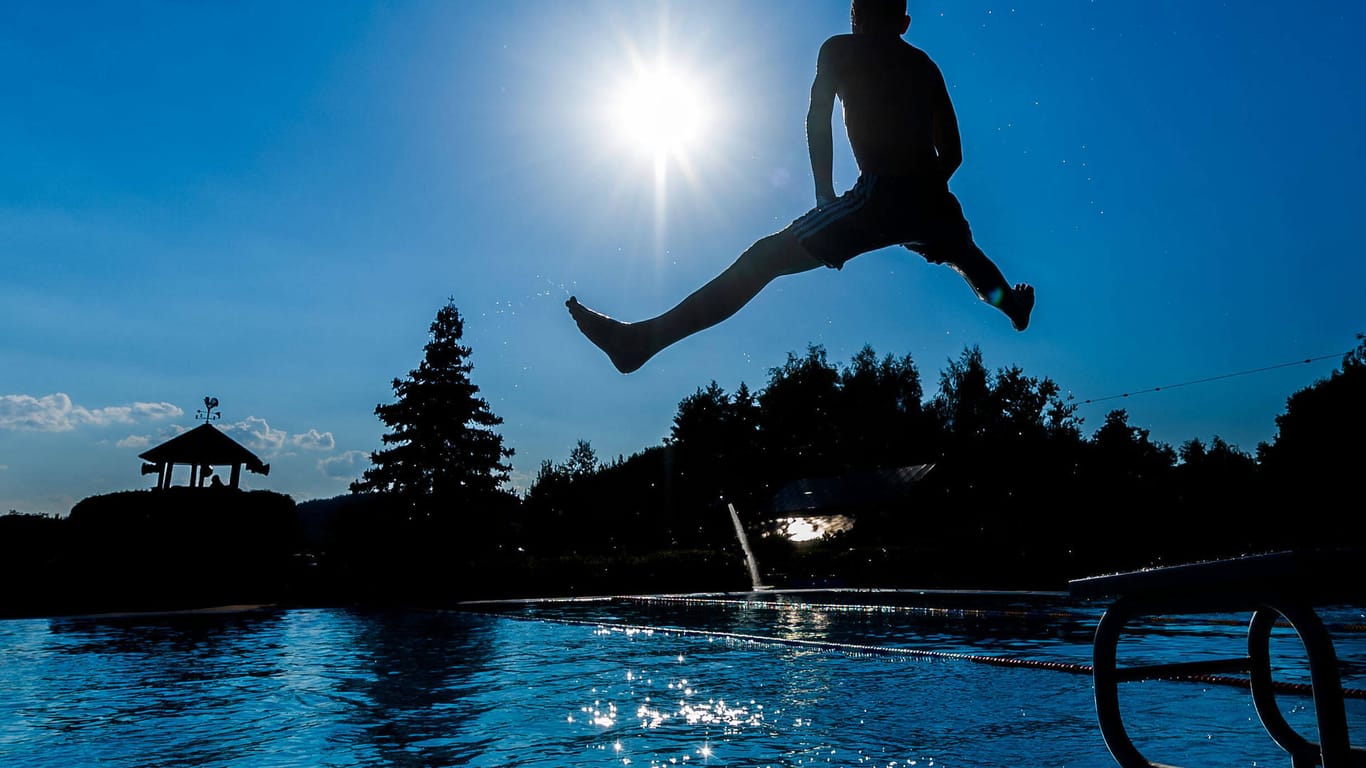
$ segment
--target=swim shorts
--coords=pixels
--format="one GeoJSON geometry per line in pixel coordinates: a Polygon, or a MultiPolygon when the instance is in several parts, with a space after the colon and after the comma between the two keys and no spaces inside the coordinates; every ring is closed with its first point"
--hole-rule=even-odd
{"type": "Polygon", "coordinates": [[[854,256],[887,246],[900,245],[918,253],[931,263],[954,263],[958,256],[973,246],[971,232],[958,201],[945,184],[928,183],[921,177],[890,177],[864,174],[853,187],[833,201],[813,209],[793,222],[790,227],[797,239],[812,256],[831,268],[839,269],[854,256]]]}

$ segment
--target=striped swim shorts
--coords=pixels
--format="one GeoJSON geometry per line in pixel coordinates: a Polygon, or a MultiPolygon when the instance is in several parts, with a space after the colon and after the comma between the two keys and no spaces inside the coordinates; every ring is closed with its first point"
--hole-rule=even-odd
{"type": "Polygon", "coordinates": [[[888,246],[901,245],[920,254],[931,263],[954,263],[957,256],[972,245],[971,231],[957,199],[944,184],[927,183],[921,177],[893,177],[864,174],[853,187],[833,201],[813,209],[793,222],[790,229],[809,254],[829,267],[839,269],[854,256],[888,246]]]}

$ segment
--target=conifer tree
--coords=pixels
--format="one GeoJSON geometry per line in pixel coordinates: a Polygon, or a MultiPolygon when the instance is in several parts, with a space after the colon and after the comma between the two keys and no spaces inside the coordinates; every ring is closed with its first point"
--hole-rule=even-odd
{"type": "Polygon", "coordinates": [[[513,455],[493,429],[504,421],[492,413],[486,400],[479,396],[479,388],[471,382],[470,348],[460,343],[463,333],[463,319],[450,298],[431,324],[423,362],[404,379],[394,379],[392,385],[396,398],[393,403],[376,405],[375,413],[390,430],[381,437],[386,448],[370,453],[372,466],[350,488],[353,493],[380,492],[391,494],[413,517],[427,518],[460,510],[473,502],[489,499],[508,478],[511,467],[504,461],[513,455]]]}

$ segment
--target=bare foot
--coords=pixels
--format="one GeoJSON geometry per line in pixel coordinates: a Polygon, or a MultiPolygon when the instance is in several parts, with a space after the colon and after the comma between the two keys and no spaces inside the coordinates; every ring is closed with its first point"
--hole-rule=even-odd
{"type": "Polygon", "coordinates": [[[1013,288],[1013,310],[1006,312],[1014,328],[1018,331],[1024,331],[1030,323],[1030,318],[1035,302],[1034,287],[1025,283],[1018,283],[1013,288]]]}
{"type": "Polygon", "coordinates": [[[631,324],[624,323],[592,310],[579,303],[572,295],[566,305],[581,332],[607,355],[615,367],[625,375],[638,369],[653,355],[648,351],[631,324]]]}

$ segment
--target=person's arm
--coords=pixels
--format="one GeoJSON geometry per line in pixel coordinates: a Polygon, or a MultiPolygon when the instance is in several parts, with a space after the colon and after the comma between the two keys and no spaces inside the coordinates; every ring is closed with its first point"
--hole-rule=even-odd
{"type": "Polygon", "coordinates": [[[936,87],[938,92],[932,114],[931,130],[941,176],[946,183],[960,166],[963,161],[961,139],[954,109],[941,73],[935,66],[933,72],[936,87]]]}
{"type": "Polygon", "coordinates": [[[831,124],[836,91],[830,59],[829,41],[821,49],[818,59],[816,75],[811,90],[810,103],[806,121],[806,131],[817,204],[822,205],[836,199],[833,183],[833,133],[831,124]]]}

